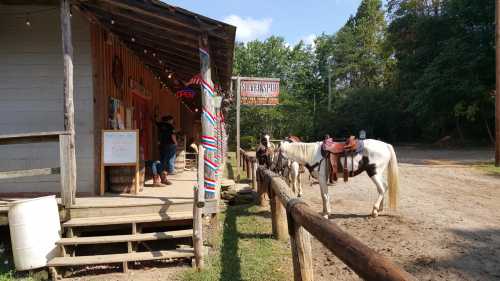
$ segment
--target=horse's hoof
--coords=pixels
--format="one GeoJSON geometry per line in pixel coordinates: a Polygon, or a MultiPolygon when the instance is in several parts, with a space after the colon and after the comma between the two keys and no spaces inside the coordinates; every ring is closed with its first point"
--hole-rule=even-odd
{"type": "Polygon", "coordinates": [[[377,218],[378,216],[378,212],[376,208],[375,207],[372,211],[372,216],[373,218],[377,218]]]}
{"type": "Polygon", "coordinates": [[[323,213],[323,216],[325,219],[329,219],[329,214],[325,213],[323,213]]]}
{"type": "Polygon", "coordinates": [[[303,197],[301,196],[303,195],[301,191],[299,194],[298,192],[298,197],[303,197]]]}

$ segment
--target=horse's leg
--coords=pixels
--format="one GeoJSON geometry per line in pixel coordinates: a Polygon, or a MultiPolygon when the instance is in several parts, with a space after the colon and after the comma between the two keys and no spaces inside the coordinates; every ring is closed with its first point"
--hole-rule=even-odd
{"type": "Polygon", "coordinates": [[[378,197],[373,207],[372,214],[373,217],[377,217],[379,212],[383,210],[380,207],[380,206],[383,200],[386,189],[383,182],[382,176],[379,174],[375,174],[375,175],[371,177],[372,181],[373,181],[377,188],[378,194],[379,192],[378,197]]]}
{"type": "Polygon", "coordinates": [[[300,165],[299,168],[297,172],[298,188],[298,192],[299,192],[298,196],[301,197],[302,197],[302,192],[303,194],[302,187],[301,176],[300,169],[300,165]]]}
{"type": "Polygon", "coordinates": [[[329,194],[328,186],[327,181],[328,181],[327,176],[325,161],[323,161],[320,165],[319,170],[320,168],[319,175],[319,183],[323,201],[323,216],[327,219],[331,211],[330,205],[329,194]]]}

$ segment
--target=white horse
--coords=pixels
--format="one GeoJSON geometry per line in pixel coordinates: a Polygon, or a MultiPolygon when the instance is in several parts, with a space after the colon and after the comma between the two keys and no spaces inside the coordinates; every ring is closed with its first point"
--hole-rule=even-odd
{"type": "MultiPolygon", "coordinates": [[[[383,200],[385,192],[389,190],[389,207],[395,209],[397,207],[399,188],[399,184],[398,165],[396,155],[393,146],[378,140],[368,139],[363,140],[363,151],[353,157],[340,158],[340,163],[345,163],[346,159],[348,172],[353,171],[355,176],[365,170],[377,188],[378,193],[378,197],[373,206],[372,213],[372,217],[377,217],[379,213],[383,210],[383,200]],[[388,173],[387,178],[387,182],[385,182],[382,175],[386,169],[388,173]]],[[[328,159],[324,158],[321,151],[322,142],[308,143],[290,143],[282,141],[280,145],[279,152],[285,157],[307,166],[312,167],[313,171],[312,176],[319,180],[323,203],[323,214],[326,218],[331,212],[328,188],[329,171],[327,163],[328,159]]]]}
{"type": "Polygon", "coordinates": [[[291,186],[293,191],[298,197],[302,197],[302,184],[300,174],[300,164],[296,161],[291,160],[285,157],[280,152],[278,148],[275,153],[273,165],[274,171],[279,173],[283,177],[284,177],[287,182],[287,184],[291,186]]]}

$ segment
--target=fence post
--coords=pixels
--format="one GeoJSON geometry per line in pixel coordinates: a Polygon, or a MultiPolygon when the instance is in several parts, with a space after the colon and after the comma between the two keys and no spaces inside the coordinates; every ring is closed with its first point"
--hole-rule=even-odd
{"type": "Polygon", "coordinates": [[[268,205],[268,201],[266,200],[266,196],[265,196],[268,190],[270,183],[270,181],[268,184],[268,180],[267,180],[261,175],[261,171],[263,171],[259,169],[259,176],[258,195],[258,201],[260,206],[263,207],[267,207],[268,205]]]}
{"type": "Polygon", "coordinates": [[[253,190],[257,190],[257,171],[258,165],[256,160],[254,159],[253,158],[252,169],[252,188],[253,190]]]}
{"type": "Polygon", "coordinates": [[[287,226],[287,222],[286,211],[278,196],[276,195],[274,190],[270,185],[270,201],[271,209],[272,225],[273,235],[279,240],[288,240],[287,226]]]}
{"type": "Polygon", "coordinates": [[[203,159],[204,155],[204,148],[200,144],[198,154],[198,166],[197,185],[194,191],[193,216],[193,244],[195,259],[195,263],[196,267],[199,271],[204,268],[203,245],[203,223],[202,218],[203,208],[205,203],[204,196],[205,191],[204,188],[204,163],[203,159]]]}
{"type": "Polygon", "coordinates": [[[247,175],[247,179],[251,179],[251,165],[250,158],[248,157],[246,157],[246,164],[247,168],[246,169],[247,175]]]}
{"type": "Polygon", "coordinates": [[[304,203],[299,199],[293,199],[287,203],[286,213],[291,245],[294,274],[294,281],[314,281],[312,259],[312,253],[310,235],[304,228],[295,222],[291,214],[291,207],[298,203],[304,203]]]}

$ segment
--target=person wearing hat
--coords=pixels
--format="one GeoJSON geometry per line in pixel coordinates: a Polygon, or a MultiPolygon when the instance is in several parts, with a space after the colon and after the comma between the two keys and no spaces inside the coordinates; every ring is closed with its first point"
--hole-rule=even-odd
{"type": "Polygon", "coordinates": [[[176,134],[175,129],[173,125],[174,119],[171,115],[161,117],[161,122],[156,122],[158,130],[158,135],[160,147],[160,160],[163,170],[161,173],[161,182],[164,184],[171,185],[172,183],[167,179],[167,175],[173,175],[175,172],[175,163],[177,144],[176,134]]]}

